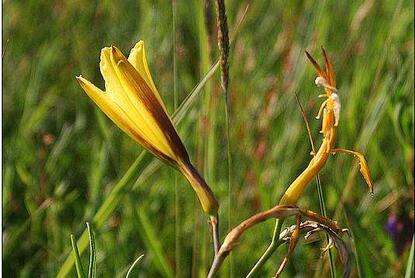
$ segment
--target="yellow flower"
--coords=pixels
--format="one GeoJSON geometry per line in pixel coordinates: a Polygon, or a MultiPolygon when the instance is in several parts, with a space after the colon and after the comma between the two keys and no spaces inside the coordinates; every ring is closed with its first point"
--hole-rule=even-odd
{"type": "Polygon", "coordinates": [[[100,67],[105,83],[105,92],[95,86],[81,76],[77,77],[79,83],[86,93],[115,124],[132,138],[162,160],[180,170],[188,180],[197,194],[205,212],[211,215],[216,215],[218,208],[218,204],[211,190],[192,165],[186,150],[168,114],[165,106],[156,88],[149,71],[144,48],[144,41],[139,41],[132,50],[128,59],[114,46],[102,49],[100,67]]]}

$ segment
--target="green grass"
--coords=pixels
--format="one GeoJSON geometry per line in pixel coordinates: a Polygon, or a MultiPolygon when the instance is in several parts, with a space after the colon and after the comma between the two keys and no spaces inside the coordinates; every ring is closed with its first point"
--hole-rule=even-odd
{"type": "MultiPolygon", "coordinates": [[[[233,226],[254,213],[274,206],[290,182],[300,173],[311,158],[309,141],[295,96],[297,92],[309,119],[314,142],[320,144],[319,122],[314,119],[320,104],[319,91],[314,85],[315,73],[303,54],[306,49],[321,62],[320,45],[324,45],[334,63],[342,106],[337,146],[362,151],[367,157],[375,183],[375,194],[370,196],[353,158],[339,155],[330,158],[320,176],[328,216],[351,229],[352,237],[348,242],[353,256],[352,277],[402,277],[414,267],[408,259],[413,236],[411,227],[396,240],[387,233],[385,226],[390,215],[396,215],[403,222],[413,222],[414,114],[414,11],[411,1],[235,1],[226,1],[231,32],[249,2],[250,8],[231,49],[230,58],[231,147],[232,153],[232,205],[228,201],[225,111],[218,67],[209,70],[218,58],[216,33],[210,42],[204,19],[203,1],[177,1],[175,20],[176,41],[173,45],[173,15],[170,1],[30,1],[6,1],[3,6],[3,275],[16,277],[55,277],[62,268],[75,277],[77,268],[72,264],[63,265],[67,258],[73,261],[70,234],[75,234],[84,270],[89,262],[87,221],[94,227],[97,277],[124,277],[132,263],[144,254],[130,276],[173,277],[179,265],[181,277],[204,277],[212,259],[210,231],[194,193],[183,178],[147,154],[103,115],[81,90],[74,77],[80,74],[104,87],[98,66],[100,49],[111,44],[119,46],[126,55],[139,38],[145,41],[151,71],[169,111],[173,115],[175,97],[179,108],[175,116],[180,134],[196,167],[201,170],[221,203],[221,236],[227,232],[227,212],[231,210],[233,226]],[[179,106],[190,93],[191,101],[179,106]],[[397,244],[405,243],[405,248],[397,250],[397,244]]],[[[233,254],[233,274],[239,278],[247,273],[268,245],[273,231],[273,221],[267,221],[244,236],[233,254]]],[[[282,277],[329,275],[328,256],[320,258],[319,252],[325,241],[307,244],[300,241],[282,277]]],[[[312,182],[298,205],[318,212],[320,207],[316,184],[312,182]]],[[[274,273],[286,249],[280,248],[263,268],[259,277],[268,277],[274,273]]],[[[337,275],[341,275],[342,269],[337,252],[333,252],[337,275]]],[[[225,263],[223,275],[229,273],[225,263]]]]}

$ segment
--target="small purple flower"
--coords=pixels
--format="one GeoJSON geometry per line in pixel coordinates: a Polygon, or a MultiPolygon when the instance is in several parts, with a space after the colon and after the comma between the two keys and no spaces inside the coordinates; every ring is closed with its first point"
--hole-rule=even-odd
{"type": "Polygon", "coordinates": [[[399,214],[393,213],[390,214],[384,228],[391,237],[394,243],[396,252],[399,255],[401,255],[405,249],[410,243],[412,239],[412,221],[408,214],[403,211],[399,214]]]}
{"type": "Polygon", "coordinates": [[[386,231],[394,238],[397,236],[400,229],[398,228],[401,228],[399,224],[397,216],[394,214],[390,214],[388,218],[388,220],[385,226],[386,231]]]}

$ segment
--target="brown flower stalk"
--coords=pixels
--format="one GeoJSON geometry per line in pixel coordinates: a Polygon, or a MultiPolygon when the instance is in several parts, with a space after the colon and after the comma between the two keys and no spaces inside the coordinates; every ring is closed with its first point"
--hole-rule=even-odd
{"type": "MultiPolygon", "coordinates": [[[[304,210],[292,205],[278,205],[268,210],[256,214],[247,219],[231,230],[225,238],[223,243],[212,264],[208,277],[214,277],[224,260],[238,243],[239,238],[248,230],[254,226],[268,219],[272,218],[283,219],[290,216],[297,216],[297,221],[298,231],[294,231],[291,236],[292,240],[290,244],[290,250],[283,262],[284,266],[288,260],[288,258],[294,249],[298,240],[300,223],[300,217],[303,216],[323,225],[336,233],[340,233],[342,230],[336,223],[330,219],[308,210],[304,210]]],[[[280,269],[283,270],[283,265],[280,269]]]]}
{"type": "Polygon", "coordinates": [[[227,92],[229,81],[229,67],[228,63],[229,47],[229,41],[228,28],[226,12],[225,4],[225,0],[216,0],[217,23],[218,33],[217,32],[218,39],[218,45],[220,52],[221,77],[222,88],[226,94],[227,92]]]}

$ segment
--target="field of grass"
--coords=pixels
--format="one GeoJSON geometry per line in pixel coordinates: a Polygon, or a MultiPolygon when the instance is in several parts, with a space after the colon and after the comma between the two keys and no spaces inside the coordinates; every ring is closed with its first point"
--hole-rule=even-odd
{"type": "MultiPolygon", "coordinates": [[[[375,185],[374,195],[369,194],[355,158],[341,155],[331,156],[320,176],[328,216],[351,230],[351,238],[344,237],[351,251],[353,277],[403,277],[411,266],[408,262],[413,235],[414,206],[414,10],[412,1],[400,0],[313,1],[226,1],[229,27],[232,34],[249,3],[250,5],[231,46],[230,57],[230,132],[229,141],[232,159],[231,182],[229,187],[225,106],[218,68],[209,79],[205,75],[219,56],[216,37],[214,0],[212,15],[206,17],[205,0],[177,1],[173,18],[171,1],[109,1],[3,1],[3,139],[2,195],[3,207],[3,277],[55,277],[58,273],[76,276],[72,260],[70,234],[80,239],[89,220],[95,229],[98,277],[124,277],[130,265],[143,253],[143,258],[135,267],[130,277],[206,277],[213,255],[209,224],[194,193],[183,177],[154,158],[116,127],[91,101],[76,82],[75,76],[81,74],[103,89],[104,85],[99,69],[99,50],[105,46],[117,45],[126,55],[138,40],[144,40],[152,75],[170,114],[192,92],[192,101],[180,109],[178,131],[195,165],[201,172],[219,200],[222,238],[234,226],[253,214],[275,206],[289,184],[306,166],[311,158],[307,132],[295,97],[297,93],[310,121],[311,131],[316,144],[320,144],[320,122],[314,119],[322,100],[317,97],[321,90],[314,86],[315,72],[303,53],[307,49],[318,61],[323,62],[320,45],[325,47],[333,61],[342,108],[336,143],[338,147],[361,151],[367,158],[375,185]]],[[[245,277],[270,242],[275,221],[269,220],[248,232],[222,267],[222,277],[245,277]]],[[[301,239],[282,277],[330,277],[328,255],[319,256],[326,242],[323,236],[320,241],[306,242],[301,239]]],[[[313,180],[297,205],[320,212],[317,187],[313,180]]],[[[271,277],[288,249],[282,246],[267,262],[257,277],[271,277]]],[[[343,269],[337,253],[332,250],[336,272],[340,278],[343,269]]],[[[88,261],[88,248],[81,254],[85,267],[88,261]]],[[[88,247],[85,233],[78,247],[88,247]]]]}

